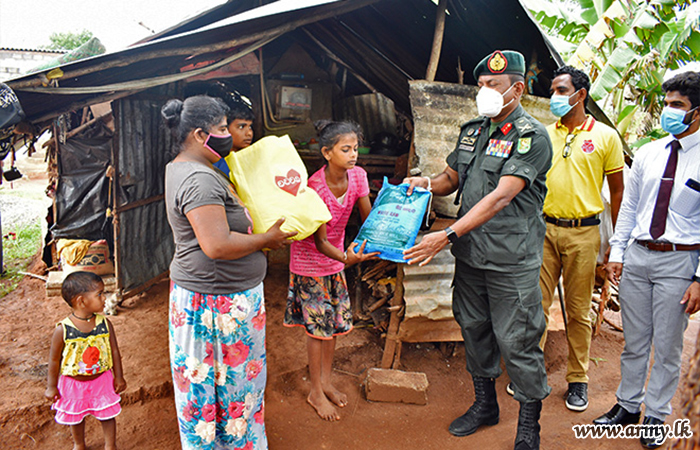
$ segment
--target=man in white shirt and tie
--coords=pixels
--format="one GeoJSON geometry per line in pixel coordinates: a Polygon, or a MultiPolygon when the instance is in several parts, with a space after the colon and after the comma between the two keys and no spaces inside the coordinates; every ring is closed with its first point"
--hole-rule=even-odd
{"type": "MultiPolygon", "coordinates": [[[[684,72],[666,81],[662,87],[665,93],[661,124],[669,136],[647,144],[637,151],[624,194],[614,235],[610,242],[611,250],[607,271],[610,281],[619,286],[619,290],[625,345],[621,358],[621,380],[616,394],[618,402],[609,412],[594,420],[595,424],[606,425],[638,423],[644,403],[644,425],[661,425],[671,412],[671,402],[679,381],[683,336],[689,316],[700,309],[700,270],[697,265],[700,254],[700,103],[700,73],[684,72]],[[652,343],[654,348],[654,362],[645,392],[652,343]]],[[[663,442],[663,438],[641,436],[641,444],[646,448],[658,448],[663,442]]]]}

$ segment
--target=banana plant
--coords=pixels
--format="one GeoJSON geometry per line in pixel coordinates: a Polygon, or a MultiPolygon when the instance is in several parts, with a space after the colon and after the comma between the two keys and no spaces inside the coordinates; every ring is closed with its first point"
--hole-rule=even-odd
{"type": "Polygon", "coordinates": [[[661,87],[666,69],[675,69],[688,62],[700,60],[700,0],[521,0],[538,22],[567,63],[587,72],[592,80],[590,96],[615,119],[622,136],[634,135],[649,138],[659,134],[655,128],[662,106],[663,93],[661,87]]]}

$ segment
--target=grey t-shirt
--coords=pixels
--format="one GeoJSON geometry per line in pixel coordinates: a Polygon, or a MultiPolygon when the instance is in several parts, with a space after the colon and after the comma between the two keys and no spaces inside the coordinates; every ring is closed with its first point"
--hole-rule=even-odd
{"type": "Polygon", "coordinates": [[[233,187],[223,175],[201,164],[190,162],[172,162],[166,165],[165,190],[165,198],[168,220],[172,229],[176,248],[170,267],[170,279],[178,285],[193,292],[219,295],[240,292],[257,286],[264,278],[266,271],[266,258],[260,250],[236,260],[211,259],[201,249],[186,214],[195,208],[207,205],[224,205],[230,231],[251,235],[253,225],[246,208],[238,202],[233,193],[233,187]]]}

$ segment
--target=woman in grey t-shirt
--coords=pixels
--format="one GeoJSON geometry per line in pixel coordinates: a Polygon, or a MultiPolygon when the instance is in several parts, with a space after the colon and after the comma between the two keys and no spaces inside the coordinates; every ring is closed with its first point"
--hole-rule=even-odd
{"type": "Polygon", "coordinates": [[[265,313],[262,282],[266,271],[266,260],[262,248],[276,249],[290,243],[289,238],[294,234],[280,231],[281,219],[264,234],[252,234],[253,222],[229,180],[211,165],[231,152],[232,139],[227,127],[226,115],[228,108],[221,100],[206,96],[194,96],[183,101],[171,99],[162,109],[162,114],[173,135],[179,154],[166,166],[165,197],[168,219],[172,229],[176,248],[170,270],[172,285],[170,296],[170,356],[182,449],[240,449],[251,442],[254,449],[268,449],[263,419],[263,401],[266,378],[265,330],[265,313]]]}

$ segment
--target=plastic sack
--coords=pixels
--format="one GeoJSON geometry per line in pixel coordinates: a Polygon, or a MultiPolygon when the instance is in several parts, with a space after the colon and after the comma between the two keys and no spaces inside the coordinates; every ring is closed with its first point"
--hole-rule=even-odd
{"type": "MultiPolygon", "coordinates": [[[[60,255],[62,270],[66,274],[78,271],[85,271],[94,273],[98,275],[114,274],[115,269],[110,257],[108,244],[105,240],[102,240],[91,243],[86,249],[78,250],[84,254],[77,263],[71,264],[66,261],[70,257],[67,251],[68,245],[64,249],[65,255],[60,255]]],[[[82,243],[78,242],[79,246],[82,243]]]]}
{"type": "Polygon", "coordinates": [[[403,252],[414,245],[418,233],[432,195],[427,189],[415,187],[411,196],[406,195],[409,184],[391,185],[385,176],[383,185],[366,220],[354,242],[361,245],[366,238],[364,253],[379,252],[379,258],[399,263],[405,263],[403,252]]]}
{"type": "Polygon", "coordinates": [[[273,136],[264,137],[255,143],[226,157],[226,161],[230,169],[230,177],[242,201],[250,213],[254,226],[254,233],[265,233],[281,216],[286,218],[281,228],[284,232],[298,231],[293,240],[302,240],[313,234],[324,223],[328,222],[332,217],[326,205],[316,192],[307,186],[308,175],[304,164],[289,137],[285,135],[281,137],[273,136]]]}

